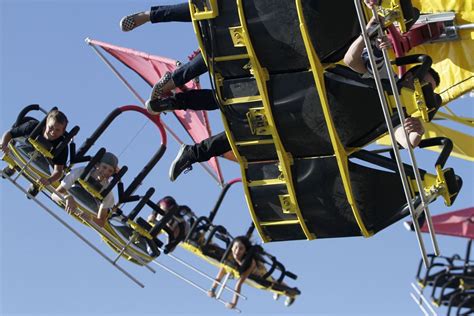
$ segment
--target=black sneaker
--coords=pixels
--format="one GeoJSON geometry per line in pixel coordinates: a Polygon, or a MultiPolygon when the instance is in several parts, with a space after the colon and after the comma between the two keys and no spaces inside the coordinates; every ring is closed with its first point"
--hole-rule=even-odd
{"type": "Polygon", "coordinates": [[[173,97],[169,97],[169,98],[151,100],[151,99],[146,101],[146,108],[149,113],[153,115],[157,115],[162,112],[167,112],[172,111],[176,109],[176,103],[174,98],[173,97]]]}
{"type": "Polygon", "coordinates": [[[168,82],[172,80],[172,75],[170,72],[166,72],[163,76],[158,82],[156,82],[152,89],[150,97],[150,101],[153,101],[157,99],[163,99],[168,96],[170,96],[163,93],[163,88],[168,82]]]}
{"type": "Polygon", "coordinates": [[[294,303],[295,299],[294,297],[287,297],[284,303],[285,306],[288,307],[292,305],[294,303]]]}
{"type": "Polygon", "coordinates": [[[2,175],[3,178],[5,178],[5,176],[10,177],[14,175],[16,171],[15,169],[9,167],[5,167],[3,170],[2,175]]]}
{"type": "Polygon", "coordinates": [[[123,17],[120,21],[120,27],[123,32],[128,32],[136,28],[149,21],[149,17],[146,16],[145,12],[140,12],[134,14],[123,17]]]}
{"type": "Polygon", "coordinates": [[[192,170],[192,163],[193,163],[189,158],[189,150],[190,146],[183,144],[180,149],[176,157],[172,163],[169,170],[169,177],[171,181],[175,181],[180,174],[184,172],[186,173],[191,170],[192,170]]]}
{"type": "Polygon", "coordinates": [[[28,195],[27,193],[27,198],[30,199],[31,199],[30,195],[34,197],[36,197],[36,196],[39,192],[39,190],[35,185],[31,184],[27,191],[30,194],[28,195]]]}

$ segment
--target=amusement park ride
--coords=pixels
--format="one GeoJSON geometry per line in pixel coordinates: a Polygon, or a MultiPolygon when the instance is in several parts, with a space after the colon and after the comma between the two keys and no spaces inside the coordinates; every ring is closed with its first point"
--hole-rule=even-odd
{"type": "MultiPolygon", "coordinates": [[[[369,237],[410,215],[412,219],[409,226],[416,234],[422,258],[414,287],[420,296],[413,295],[424,311],[427,301],[421,294],[426,286],[434,287],[432,297],[436,304],[449,306],[449,313],[456,310],[459,316],[473,312],[472,269],[469,252],[473,234],[462,235],[469,239],[468,253],[462,264],[456,264],[460,257],[441,257],[435,234],[440,234],[438,216],[430,216],[429,204],[440,197],[451,207],[462,187],[462,178],[448,164],[451,156],[472,161],[474,156],[472,136],[439,124],[440,120],[450,120],[472,128],[473,119],[457,116],[449,106],[449,102],[474,89],[474,61],[471,53],[474,49],[474,13],[467,3],[451,0],[441,4],[426,0],[385,0],[370,10],[359,1],[251,0],[189,0],[189,7],[196,36],[210,75],[212,89],[219,106],[226,135],[241,172],[241,178],[224,183],[217,159],[202,167],[224,187],[214,208],[209,214],[196,214],[187,207],[178,207],[166,213],[152,199],[155,188],[140,188],[141,184],[166,152],[168,134],[182,143],[158,115],[151,115],[143,106],[129,105],[116,108],[78,149],[73,139],[80,129],[76,126],[66,133],[64,141],[54,148],[41,136],[46,117],[28,137],[14,139],[2,159],[7,164],[1,176],[9,181],[138,285],[145,286],[117,263],[122,258],[155,272],[151,264],[158,265],[202,291],[206,290],[160,262],[160,256],[166,255],[209,280],[213,278],[164,249],[161,234],[172,235],[168,223],[179,218],[187,223],[189,229],[180,244],[181,248],[228,272],[216,296],[220,302],[222,290],[234,291],[227,286],[228,277],[240,278],[240,272],[231,255],[233,236],[224,225],[215,223],[214,218],[229,187],[238,183],[243,186],[246,202],[253,222],[246,234],[249,238],[255,229],[263,242],[358,236],[369,237]],[[94,153],[90,150],[114,119],[131,111],[143,115],[156,126],[162,141],[149,161],[127,187],[121,179],[128,169],[124,165],[105,188],[97,187],[88,175],[106,152],[105,148],[94,153]],[[78,211],[69,215],[97,232],[106,244],[118,254],[111,259],[67,223],[33,191],[25,189],[18,180],[25,179],[47,197],[58,194],[59,181],[43,186],[38,180],[51,174],[49,161],[67,146],[71,155],[66,172],[77,164],[86,163],[85,171],[68,192],[78,203],[78,211]],[[377,69],[371,43],[373,36],[389,36],[392,49],[381,48],[388,79],[383,79],[376,70],[371,78],[363,78],[340,62],[349,46],[361,33],[373,69],[377,69]],[[434,166],[419,166],[412,147],[407,148],[408,163],[403,161],[400,147],[395,140],[394,128],[409,116],[419,118],[427,131],[418,148],[440,152],[434,166]],[[91,220],[105,196],[112,191],[116,192],[117,202],[103,228],[91,220]],[[400,87],[396,80],[415,65],[419,65],[412,88],[400,87]],[[444,79],[436,89],[422,80],[431,66],[444,79]],[[146,209],[159,213],[162,218],[153,224],[138,215],[146,209]],[[428,254],[421,235],[422,231],[430,233],[433,254],[428,254]],[[379,21],[378,26],[370,35],[366,30],[367,21],[373,16],[379,21]],[[333,12],[342,12],[338,23],[334,23],[333,12]],[[375,150],[373,144],[389,147],[375,150]]],[[[88,39],[86,41],[143,105],[144,101],[102,52],[110,54],[140,75],[148,84],[153,85],[167,72],[176,68],[176,61],[88,39]]],[[[255,246],[255,258],[267,271],[262,275],[250,275],[246,284],[294,299],[301,291],[283,282],[298,277],[260,246],[255,246]]],[[[205,111],[175,111],[176,116],[197,142],[209,133],[205,111]]],[[[46,115],[50,112],[33,103],[19,113],[15,124],[19,125],[33,112],[46,115]]],[[[178,89],[200,89],[199,82],[193,81],[178,89]]],[[[471,225],[472,214],[464,214],[467,220],[458,225],[471,225]]],[[[60,201],[57,208],[65,208],[65,203],[60,201]]]]}

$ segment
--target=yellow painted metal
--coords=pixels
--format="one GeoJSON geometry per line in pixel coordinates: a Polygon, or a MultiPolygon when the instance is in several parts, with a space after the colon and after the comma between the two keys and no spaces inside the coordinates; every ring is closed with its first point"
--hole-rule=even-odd
{"type": "Polygon", "coordinates": [[[128,220],[127,222],[130,227],[136,232],[140,235],[150,240],[154,239],[153,238],[148,231],[134,221],[128,220]]]}
{"type": "Polygon", "coordinates": [[[243,103],[257,102],[261,102],[262,100],[263,99],[259,96],[249,96],[245,97],[241,97],[223,100],[222,104],[225,105],[231,105],[243,103]]]}
{"type": "Polygon", "coordinates": [[[290,161],[279,136],[273,116],[268,95],[266,83],[269,78],[267,71],[263,69],[259,62],[255,52],[249,35],[243,8],[242,0],[237,0],[237,8],[240,21],[242,28],[242,40],[245,44],[251,63],[251,74],[255,77],[259,93],[262,98],[262,102],[268,122],[268,126],[271,131],[279,161],[281,166],[283,175],[286,180],[287,191],[291,198],[291,202],[295,207],[295,212],[300,222],[300,225],[307,239],[314,239],[314,235],[309,230],[299,208],[293,183],[290,165],[290,161]]]}
{"type": "Polygon", "coordinates": [[[235,47],[244,47],[246,46],[243,34],[243,30],[242,26],[239,26],[235,27],[230,27],[229,30],[231,38],[235,47]]]}
{"type": "Polygon", "coordinates": [[[245,170],[247,169],[247,161],[240,155],[234,139],[227,121],[226,117],[222,113],[222,122],[223,120],[226,135],[232,150],[238,162],[241,167],[241,175],[245,196],[246,201],[252,220],[259,235],[263,242],[269,242],[270,240],[268,236],[264,232],[259,222],[259,219],[257,215],[253,206],[249,189],[249,182],[247,178],[245,170]]]}
{"type": "Polygon", "coordinates": [[[383,0],[379,8],[378,13],[383,16],[386,23],[394,23],[394,22],[398,24],[402,32],[406,32],[406,26],[404,17],[399,0],[383,0]]]}
{"type": "Polygon", "coordinates": [[[272,185],[286,185],[286,181],[285,183],[284,179],[266,179],[264,180],[255,180],[249,181],[248,186],[251,187],[267,186],[272,185]]]}
{"type": "Polygon", "coordinates": [[[37,151],[47,158],[52,159],[54,158],[53,154],[42,145],[41,143],[34,139],[30,138],[28,140],[35,149],[37,151]]]}
{"type": "MultiPolygon", "coordinates": [[[[205,7],[203,11],[199,11],[196,7],[194,11],[193,9],[191,12],[192,19],[197,21],[201,20],[210,19],[214,18],[219,15],[217,0],[208,0],[210,7],[210,8],[205,7]]],[[[192,2],[193,1],[189,0],[189,5],[195,7],[192,3],[192,2]]]]}
{"type": "Polygon", "coordinates": [[[334,150],[341,177],[348,202],[351,206],[354,217],[364,237],[369,237],[374,234],[366,228],[358,209],[352,190],[347,162],[347,154],[338,136],[331,114],[325,91],[325,87],[323,75],[323,69],[309,36],[302,9],[301,0],[295,0],[299,19],[301,32],[311,66],[314,79],[319,95],[321,104],[332,145],[334,150]]]}
{"type": "Polygon", "coordinates": [[[90,194],[101,201],[103,200],[103,196],[96,190],[86,181],[82,179],[78,179],[79,184],[90,194]]]}
{"type": "Polygon", "coordinates": [[[441,193],[442,197],[443,195],[444,201],[446,206],[451,206],[452,203],[451,198],[452,197],[449,193],[448,188],[447,190],[447,185],[443,170],[442,169],[440,165],[437,165],[436,167],[437,181],[436,185],[441,193]]]}
{"type": "Polygon", "coordinates": [[[239,146],[249,146],[262,145],[266,145],[273,144],[273,140],[271,139],[263,139],[265,140],[260,140],[246,141],[236,142],[236,145],[239,146]]]}
{"type": "Polygon", "coordinates": [[[198,41],[198,44],[200,48],[201,53],[206,64],[209,72],[211,75],[214,73],[212,65],[212,63],[209,64],[205,48],[203,43],[203,39],[201,35],[200,29],[199,22],[200,21],[195,18],[195,15],[199,13],[196,7],[193,5],[192,0],[189,0],[189,8],[191,15],[192,23],[194,32],[198,41]]]}
{"type": "Polygon", "coordinates": [[[250,108],[246,115],[249,125],[250,130],[253,135],[272,135],[272,132],[269,126],[268,120],[266,116],[266,110],[262,107],[257,108],[250,108]]]}
{"type": "Polygon", "coordinates": [[[297,225],[299,224],[299,220],[297,219],[293,219],[295,220],[283,220],[279,221],[265,222],[261,222],[261,225],[264,226],[273,226],[290,225],[297,225]]]}
{"type": "Polygon", "coordinates": [[[280,195],[278,196],[281,204],[282,206],[282,210],[284,214],[295,214],[296,212],[295,207],[291,202],[291,197],[287,194],[285,195],[280,195]]]}
{"type": "MultiPolygon", "coordinates": [[[[420,117],[422,118],[424,122],[429,122],[429,112],[422,90],[422,86],[417,78],[414,81],[414,90],[407,88],[403,87],[400,92],[401,101],[405,108],[409,116],[420,117]]],[[[430,83],[424,83],[425,85],[430,83]]]]}
{"type": "MultiPolygon", "coordinates": [[[[9,164],[12,163],[17,166],[21,169],[27,164],[27,160],[24,159],[20,153],[12,143],[9,144],[10,153],[16,157],[21,163],[20,165],[19,163],[12,158],[7,156],[3,157],[8,160],[9,164]]],[[[35,181],[39,178],[45,178],[49,177],[49,175],[40,170],[39,170],[32,165],[30,163],[29,167],[23,172],[31,178],[31,180],[35,181]]],[[[55,182],[51,184],[55,187],[60,184],[57,180],[56,182],[55,182]]]]}
{"type": "Polygon", "coordinates": [[[248,55],[246,54],[240,54],[238,55],[221,56],[215,57],[213,58],[214,62],[219,62],[232,61],[239,60],[248,59],[248,55]]]}

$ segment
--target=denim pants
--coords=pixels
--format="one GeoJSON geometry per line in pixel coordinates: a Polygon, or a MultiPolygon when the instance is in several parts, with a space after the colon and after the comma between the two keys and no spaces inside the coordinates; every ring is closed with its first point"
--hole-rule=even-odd
{"type": "Polygon", "coordinates": [[[150,12],[150,19],[151,23],[168,22],[191,22],[191,17],[189,9],[189,5],[188,2],[174,5],[152,6],[150,12]]]}
{"type": "MultiPolygon", "coordinates": [[[[199,162],[208,161],[210,158],[219,156],[231,150],[231,148],[227,138],[224,132],[221,132],[191,146],[188,152],[190,161],[195,162],[199,162]]],[[[219,108],[214,97],[213,90],[203,89],[201,90],[191,90],[179,93],[172,97],[176,102],[176,108],[183,110],[214,110],[219,108]]]]}

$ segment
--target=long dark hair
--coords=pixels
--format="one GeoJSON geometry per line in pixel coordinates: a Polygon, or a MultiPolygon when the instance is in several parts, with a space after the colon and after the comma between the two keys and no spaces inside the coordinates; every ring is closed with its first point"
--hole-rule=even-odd
{"type": "Polygon", "coordinates": [[[232,247],[235,243],[239,242],[241,243],[245,246],[246,250],[243,260],[241,265],[237,264],[239,273],[241,274],[248,270],[251,267],[252,261],[254,258],[254,248],[252,244],[247,236],[238,236],[233,240],[232,245],[232,247]]]}

